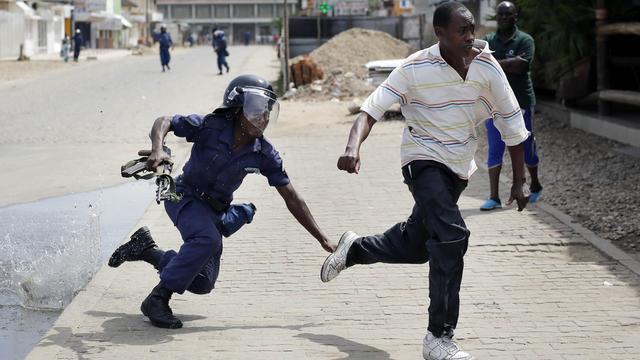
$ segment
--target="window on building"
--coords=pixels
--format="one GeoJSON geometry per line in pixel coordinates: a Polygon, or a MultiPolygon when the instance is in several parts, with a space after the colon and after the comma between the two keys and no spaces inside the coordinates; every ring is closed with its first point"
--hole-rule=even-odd
{"type": "Polygon", "coordinates": [[[241,4],[243,5],[234,5],[234,17],[239,18],[250,18],[254,17],[254,6],[253,4],[249,5],[241,4]]]}
{"type": "MultiPolygon", "coordinates": [[[[276,4],[276,12],[275,16],[278,17],[279,17],[283,16],[283,4],[276,4]]],[[[291,4],[289,10],[288,14],[291,16],[297,14],[297,9],[296,4],[291,4]]]]}
{"type": "Polygon", "coordinates": [[[201,19],[207,19],[212,17],[211,14],[211,6],[209,5],[196,5],[196,16],[194,17],[201,19]]]}
{"type": "Polygon", "coordinates": [[[192,14],[191,13],[191,5],[173,5],[171,9],[172,17],[174,19],[188,19],[193,18],[192,14]]]}
{"type": "Polygon", "coordinates": [[[230,18],[230,5],[214,5],[214,18],[230,18]]]}
{"type": "Polygon", "coordinates": [[[157,5],[157,8],[158,12],[162,13],[164,19],[169,19],[169,6],[167,5],[157,5]]]}
{"type": "Polygon", "coordinates": [[[38,46],[41,48],[46,48],[47,46],[47,22],[44,20],[38,20],[37,24],[38,32],[38,46]]]}
{"type": "Polygon", "coordinates": [[[273,6],[272,4],[259,4],[258,7],[258,17],[261,18],[272,18],[274,17],[274,13],[273,6]]]}

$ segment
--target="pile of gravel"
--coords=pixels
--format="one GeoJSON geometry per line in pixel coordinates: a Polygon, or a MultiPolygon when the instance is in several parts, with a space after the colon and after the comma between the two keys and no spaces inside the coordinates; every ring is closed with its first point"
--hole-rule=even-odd
{"type": "MultiPolygon", "coordinates": [[[[551,120],[538,112],[534,119],[534,128],[540,158],[539,173],[541,183],[544,188],[540,199],[568,214],[579,223],[602,237],[615,243],[619,248],[631,253],[640,254],[640,159],[615,151],[627,145],[602,138],[551,120]]],[[[479,148],[476,160],[486,162],[487,143],[483,125],[479,130],[479,148]]],[[[508,155],[505,151],[505,164],[502,171],[511,176],[508,155]]],[[[501,196],[505,197],[509,190],[502,185],[501,196]]],[[[487,183],[487,196],[489,192],[487,183]]]]}
{"type": "Polygon", "coordinates": [[[300,86],[296,88],[292,94],[285,95],[285,98],[291,98],[302,99],[306,101],[323,101],[335,99],[342,100],[348,100],[354,97],[361,97],[365,98],[376,89],[369,81],[356,77],[353,73],[349,72],[345,74],[329,74],[322,80],[317,80],[312,84],[300,86]]]}
{"type": "Polygon", "coordinates": [[[375,60],[395,59],[407,57],[412,51],[411,47],[406,43],[384,32],[357,28],[352,28],[337,35],[321,46],[310,53],[311,59],[322,69],[325,74],[329,74],[338,72],[343,73],[353,73],[356,77],[363,78],[368,75],[368,71],[364,66],[367,62],[375,60]]]}
{"type": "MultiPolygon", "coordinates": [[[[364,65],[370,61],[403,58],[411,54],[412,50],[408,44],[384,32],[357,28],[352,28],[337,35],[321,46],[313,51],[309,55],[311,59],[324,73],[324,79],[316,80],[313,84],[303,85],[286,94],[284,98],[290,98],[308,101],[341,100],[348,100],[354,97],[367,97],[375,88],[368,79],[368,71],[364,65]]],[[[292,63],[300,61],[302,57],[291,59],[292,63]]]]}

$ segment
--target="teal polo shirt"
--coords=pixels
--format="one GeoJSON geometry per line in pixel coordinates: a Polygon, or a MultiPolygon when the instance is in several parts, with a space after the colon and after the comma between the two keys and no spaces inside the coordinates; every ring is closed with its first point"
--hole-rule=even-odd
{"type": "Polygon", "coordinates": [[[530,73],[531,64],[533,60],[535,47],[533,38],[528,34],[517,29],[516,26],[516,31],[506,42],[502,42],[495,32],[489,33],[483,38],[489,43],[490,48],[493,52],[493,56],[498,60],[519,56],[523,58],[529,62],[529,70],[524,74],[514,74],[506,73],[509,83],[513,90],[521,108],[529,108],[535,105],[535,95],[531,78],[530,73]]]}

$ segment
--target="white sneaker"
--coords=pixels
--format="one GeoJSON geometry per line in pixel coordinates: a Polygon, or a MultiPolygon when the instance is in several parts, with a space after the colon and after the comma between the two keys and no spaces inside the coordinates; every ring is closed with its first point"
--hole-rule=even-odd
{"type": "Polygon", "coordinates": [[[423,358],[426,360],[472,360],[475,358],[462,350],[451,337],[443,336],[439,338],[434,336],[429,330],[423,341],[423,358]]]}
{"type": "Polygon", "coordinates": [[[346,268],[347,254],[354,240],[360,236],[351,231],[346,231],[341,237],[335,251],[327,257],[321,269],[320,277],[323,282],[328,282],[337,277],[340,272],[346,268]]]}

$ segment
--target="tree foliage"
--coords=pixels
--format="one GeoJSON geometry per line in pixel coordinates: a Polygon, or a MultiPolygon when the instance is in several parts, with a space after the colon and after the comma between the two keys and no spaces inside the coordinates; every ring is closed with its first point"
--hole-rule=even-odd
{"type": "MultiPolygon", "coordinates": [[[[519,18],[518,23],[520,28],[534,37],[536,48],[536,57],[538,61],[538,70],[543,70],[545,78],[550,79],[567,69],[580,60],[594,56],[596,52],[595,21],[595,0],[516,0],[514,2],[519,10],[519,18]]],[[[608,12],[608,22],[615,22],[638,21],[640,17],[640,6],[634,5],[634,1],[626,0],[607,0],[606,4],[608,12]]]]}

